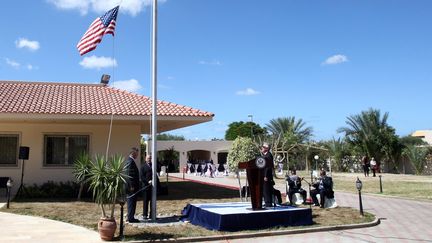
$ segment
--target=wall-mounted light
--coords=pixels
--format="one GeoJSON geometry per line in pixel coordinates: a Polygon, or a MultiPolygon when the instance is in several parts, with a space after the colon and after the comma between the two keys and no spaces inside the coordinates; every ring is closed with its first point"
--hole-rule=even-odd
{"type": "Polygon", "coordinates": [[[100,82],[105,85],[107,85],[109,83],[110,79],[110,75],[106,74],[103,74],[101,78],[101,81],[100,82]]]}

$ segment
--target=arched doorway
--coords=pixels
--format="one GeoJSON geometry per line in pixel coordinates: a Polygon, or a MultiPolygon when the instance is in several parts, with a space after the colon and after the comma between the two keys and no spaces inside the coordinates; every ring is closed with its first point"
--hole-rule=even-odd
{"type": "Polygon", "coordinates": [[[169,149],[158,151],[158,172],[160,172],[161,165],[162,166],[166,166],[167,170],[167,172],[179,172],[179,165],[180,153],[172,148],[170,149],[169,149]]]}
{"type": "Polygon", "coordinates": [[[187,152],[188,156],[188,161],[208,161],[211,159],[211,155],[210,151],[204,150],[192,150],[187,152]]]}

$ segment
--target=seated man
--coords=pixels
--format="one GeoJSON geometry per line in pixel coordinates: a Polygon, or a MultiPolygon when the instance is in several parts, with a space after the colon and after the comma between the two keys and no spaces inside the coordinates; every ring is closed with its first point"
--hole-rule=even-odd
{"type": "Polygon", "coordinates": [[[296,193],[300,193],[298,194],[302,195],[305,204],[306,198],[306,192],[305,190],[301,188],[301,181],[304,179],[299,177],[296,175],[296,171],[294,168],[291,172],[291,176],[287,176],[286,178],[289,188],[288,192],[288,196],[291,206],[293,203],[293,199],[292,201],[293,195],[296,193]]]}
{"type": "Polygon", "coordinates": [[[273,194],[275,198],[276,202],[276,204],[280,204],[278,205],[282,204],[282,200],[281,193],[280,191],[274,188],[273,189],[273,194]]]}
{"type": "Polygon", "coordinates": [[[315,206],[319,206],[324,209],[325,197],[329,198],[333,198],[334,197],[333,186],[332,178],[327,176],[326,177],[326,172],[325,170],[321,170],[320,175],[320,177],[317,182],[312,185],[316,189],[311,190],[311,196],[313,200],[315,206]],[[318,203],[317,194],[320,194],[320,203],[318,203]]]}

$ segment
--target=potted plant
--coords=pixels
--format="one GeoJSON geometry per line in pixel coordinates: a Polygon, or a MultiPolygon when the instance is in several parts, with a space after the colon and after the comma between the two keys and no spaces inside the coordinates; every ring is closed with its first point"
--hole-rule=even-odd
{"type": "Polygon", "coordinates": [[[118,196],[122,195],[124,190],[124,186],[126,182],[127,176],[125,172],[125,167],[124,158],[118,154],[106,160],[103,156],[96,155],[95,160],[91,163],[88,180],[89,184],[89,189],[92,191],[95,202],[99,205],[102,214],[98,224],[98,229],[102,240],[112,240],[117,227],[114,215],[114,210],[118,196]]]}

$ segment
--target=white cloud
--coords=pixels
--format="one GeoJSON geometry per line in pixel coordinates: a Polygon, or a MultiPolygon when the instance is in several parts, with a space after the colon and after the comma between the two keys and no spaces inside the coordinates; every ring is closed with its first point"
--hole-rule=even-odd
{"type": "MultiPolygon", "coordinates": [[[[50,3],[54,4],[58,8],[64,10],[78,10],[82,15],[86,15],[90,11],[100,14],[104,13],[113,7],[118,5],[120,1],[116,0],[46,0],[50,3]]],[[[152,0],[122,0],[120,8],[120,12],[130,14],[131,16],[135,16],[141,12],[144,8],[151,5],[152,0]]],[[[158,0],[158,3],[162,3],[166,2],[166,0],[158,0]]]]}
{"type": "Polygon", "coordinates": [[[252,95],[256,95],[260,93],[260,92],[255,90],[251,88],[246,88],[248,89],[237,91],[236,94],[239,95],[248,95],[246,96],[252,95]]]}
{"type": "Polygon", "coordinates": [[[103,68],[115,67],[117,66],[117,62],[115,59],[108,57],[103,57],[105,56],[98,57],[94,55],[93,56],[87,57],[84,58],[79,64],[86,69],[95,69],[99,70],[103,68]]]}
{"type": "Polygon", "coordinates": [[[13,68],[18,69],[22,69],[20,68],[26,69],[30,71],[39,69],[38,67],[31,64],[22,65],[22,64],[14,60],[7,58],[5,58],[6,64],[12,67],[13,68]]]}
{"type": "Polygon", "coordinates": [[[322,64],[325,65],[331,65],[343,63],[348,61],[348,60],[347,56],[339,54],[338,54],[327,58],[322,64]]]}
{"type": "Polygon", "coordinates": [[[36,66],[34,66],[30,64],[27,64],[26,67],[28,70],[35,70],[40,69],[36,66]]]}
{"type": "Polygon", "coordinates": [[[8,58],[5,58],[7,64],[12,67],[17,69],[20,68],[21,64],[15,61],[8,58]]]}
{"type": "Polygon", "coordinates": [[[139,91],[142,87],[136,79],[131,79],[129,80],[124,80],[116,81],[112,83],[112,87],[113,87],[131,92],[135,92],[139,91]]]}
{"type": "Polygon", "coordinates": [[[171,89],[171,86],[166,85],[164,84],[158,83],[157,87],[158,85],[158,88],[165,89],[171,89]]]}
{"type": "Polygon", "coordinates": [[[65,10],[77,10],[83,15],[87,14],[89,8],[90,2],[87,0],[46,0],[50,3],[54,4],[57,8],[65,10]]]}
{"type": "Polygon", "coordinates": [[[199,64],[204,65],[210,65],[221,66],[222,64],[221,62],[217,60],[207,61],[202,60],[198,62],[199,64]]]}
{"type": "Polygon", "coordinates": [[[26,48],[31,51],[35,51],[39,49],[40,47],[40,45],[38,41],[32,41],[25,38],[20,38],[14,42],[17,48],[26,48]]]}

